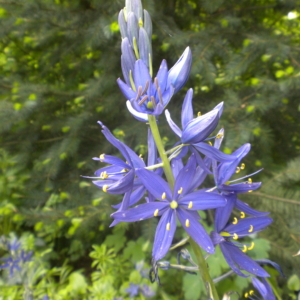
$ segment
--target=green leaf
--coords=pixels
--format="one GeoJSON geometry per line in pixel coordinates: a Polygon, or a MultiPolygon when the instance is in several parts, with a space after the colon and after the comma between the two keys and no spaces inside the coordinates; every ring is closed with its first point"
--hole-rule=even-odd
{"type": "Polygon", "coordinates": [[[300,281],[299,277],[295,274],[293,275],[288,279],[288,283],[287,284],[289,289],[295,291],[299,291],[300,289],[300,281]]]}
{"type": "Polygon", "coordinates": [[[184,299],[187,300],[198,300],[201,294],[201,292],[204,292],[205,290],[203,283],[198,273],[197,275],[185,274],[183,278],[183,287],[182,287],[184,294],[184,299]]]}

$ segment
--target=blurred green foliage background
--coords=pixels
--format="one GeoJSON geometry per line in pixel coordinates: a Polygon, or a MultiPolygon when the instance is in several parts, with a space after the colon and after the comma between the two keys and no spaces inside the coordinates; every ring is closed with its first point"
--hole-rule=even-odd
{"type": "MultiPolygon", "coordinates": [[[[27,287],[37,300],[47,295],[52,299],[130,299],[126,289],[131,283],[151,285],[141,271],[149,269],[156,219],[134,224],[121,224],[109,229],[111,205],[120,202],[120,197],[105,194],[79,175],[92,175],[100,166],[90,158],[105,153],[118,155],[102,135],[96,122],[100,120],[119,138],[140,154],[146,154],[146,126],[135,120],[126,109],[124,97],[117,88],[116,79],[122,76],[120,65],[120,36],[117,21],[118,12],[124,7],[124,0],[0,0],[0,235],[20,236],[25,250],[35,250],[34,259],[28,267],[31,273],[26,286],[22,281],[11,282],[2,270],[0,299],[23,299],[27,287]]],[[[265,170],[254,178],[263,181],[262,189],[242,198],[256,208],[270,212],[274,222],[267,231],[261,233],[253,253],[255,258],[269,258],[279,263],[288,278],[283,278],[270,269],[273,284],[283,299],[296,299],[295,291],[300,290],[300,256],[292,256],[300,250],[300,100],[300,16],[297,12],[300,5],[299,0],[171,0],[161,1],[147,0],[142,2],[153,20],[153,34],[154,74],[163,58],[167,59],[169,68],[173,65],[186,47],[190,45],[193,55],[192,73],[185,88],[173,98],[168,107],[176,121],[179,120],[182,101],[188,88],[194,87],[194,110],[205,113],[221,101],[225,101],[225,109],[218,127],[225,127],[225,138],[222,151],[229,153],[248,141],[252,144],[252,150],[245,160],[246,168],[240,175],[246,175],[260,168],[265,170]]],[[[205,299],[198,277],[173,270],[160,272],[163,287],[150,286],[157,293],[152,299],[205,299]]],[[[220,293],[237,290],[240,294],[247,289],[249,280],[231,277],[217,285],[220,293]]],[[[225,272],[229,269],[218,251],[216,257],[209,258],[213,278],[225,272]]],[[[171,147],[176,140],[161,116],[160,125],[167,149],[171,147]]],[[[205,217],[207,230],[211,230],[212,218],[210,212],[205,217]]],[[[166,258],[175,261],[177,253],[174,249],[166,258]]],[[[176,242],[186,235],[180,229],[176,235],[176,242]]],[[[134,299],[145,299],[142,293],[134,299]]]]}

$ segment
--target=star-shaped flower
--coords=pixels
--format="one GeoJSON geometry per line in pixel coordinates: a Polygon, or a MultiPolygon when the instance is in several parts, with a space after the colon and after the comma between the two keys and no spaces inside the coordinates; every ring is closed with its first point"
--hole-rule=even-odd
{"type": "Polygon", "coordinates": [[[185,165],[181,170],[175,180],[175,184],[173,192],[167,183],[158,175],[145,169],[139,169],[135,172],[147,189],[153,196],[161,201],[145,203],[123,212],[114,213],[112,216],[115,220],[129,222],[144,220],[152,217],[161,216],[160,220],[157,226],[152,254],[154,260],[157,261],[165,256],[172,242],[176,227],[176,219],[178,218],[180,222],[189,235],[206,251],[210,253],[214,253],[214,249],[213,244],[208,234],[199,222],[198,210],[203,210],[216,208],[225,205],[226,201],[223,196],[213,193],[206,192],[201,190],[194,192],[190,190],[191,183],[195,173],[196,167],[195,158],[193,154],[185,165]]]}

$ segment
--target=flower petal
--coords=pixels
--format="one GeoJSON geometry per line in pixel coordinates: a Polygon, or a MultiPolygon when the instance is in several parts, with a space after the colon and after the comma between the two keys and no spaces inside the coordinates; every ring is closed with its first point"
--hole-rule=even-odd
{"type": "Polygon", "coordinates": [[[132,115],[138,120],[144,122],[148,122],[148,115],[146,113],[142,113],[135,110],[132,106],[130,101],[129,100],[126,102],[127,108],[132,115]]]}
{"type": "Polygon", "coordinates": [[[138,20],[134,13],[132,12],[128,12],[127,15],[127,34],[131,45],[133,45],[133,41],[134,37],[136,39],[136,43],[138,44],[139,36],[139,29],[138,20]]]}
{"type": "Polygon", "coordinates": [[[148,154],[147,165],[149,166],[153,165],[157,163],[157,150],[155,142],[150,127],[148,127],[148,154]]]}
{"type": "Polygon", "coordinates": [[[119,78],[117,79],[117,83],[121,91],[127,100],[129,100],[136,97],[136,92],[133,91],[131,87],[126,84],[119,78]]]}
{"type": "Polygon", "coordinates": [[[115,220],[125,222],[132,222],[144,220],[149,218],[154,217],[154,214],[157,209],[160,211],[167,207],[169,207],[169,203],[154,201],[156,202],[151,202],[142,204],[132,208],[128,210],[116,212],[111,215],[115,220]]]}
{"type": "Polygon", "coordinates": [[[252,259],[249,257],[244,253],[237,247],[231,243],[229,242],[225,242],[220,245],[222,245],[226,244],[227,249],[230,253],[232,258],[239,268],[244,270],[250,273],[260,277],[270,277],[270,275],[252,259]]]}
{"type": "MultiPolygon", "coordinates": [[[[147,67],[144,62],[140,59],[136,61],[134,67],[134,82],[137,89],[140,85],[143,88],[145,88],[147,80],[149,82],[149,86],[152,81],[149,71],[147,67]]],[[[148,89],[149,91],[149,87],[148,86],[148,89]]]]}
{"type": "Polygon", "coordinates": [[[149,38],[144,28],[140,26],[139,31],[139,42],[138,46],[140,57],[148,68],[149,68],[149,55],[151,55],[151,44],[149,40],[149,38]]]}
{"type": "Polygon", "coordinates": [[[232,153],[232,156],[236,158],[235,159],[230,161],[225,161],[218,166],[218,175],[217,184],[219,185],[223,184],[229,180],[231,176],[235,173],[236,169],[236,168],[240,162],[247,154],[250,151],[251,145],[248,143],[242,146],[238,149],[232,153]]]}
{"type": "Polygon", "coordinates": [[[101,188],[105,185],[108,185],[106,191],[111,194],[122,194],[128,191],[132,188],[135,174],[134,170],[130,170],[128,173],[119,180],[117,181],[115,181],[111,184],[108,183],[108,180],[102,181],[92,181],[95,185],[101,188]],[[102,183],[105,182],[105,184],[102,183]]]}
{"type": "Polygon", "coordinates": [[[218,112],[220,112],[216,109],[211,111],[188,122],[183,130],[182,137],[181,136],[182,143],[188,143],[193,144],[201,142],[211,134],[212,132],[216,127],[218,123],[219,117],[218,112]]]}
{"type": "Polygon", "coordinates": [[[156,77],[158,79],[158,83],[160,88],[162,92],[164,92],[166,88],[167,80],[168,69],[167,65],[166,60],[164,60],[162,61],[157,74],[156,77]]]}
{"type": "Polygon", "coordinates": [[[208,192],[204,192],[201,190],[188,194],[178,201],[178,204],[186,209],[187,209],[190,204],[190,202],[192,202],[192,206],[191,210],[199,210],[214,209],[220,207],[222,207],[226,205],[226,200],[224,196],[216,193],[208,192]]]}
{"type": "Polygon", "coordinates": [[[172,242],[176,228],[176,215],[174,210],[172,209],[168,209],[162,216],[158,224],[156,231],[152,253],[152,256],[155,261],[157,261],[164,257],[168,251],[172,242]]]}
{"type": "Polygon", "coordinates": [[[189,190],[189,187],[193,179],[196,169],[196,161],[195,156],[193,153],[188,160],[187,164],[180,171],[178,175],[175,180],[175,183],[173,195],[173,199],[178,199],[179,195],[181,197],[185,195],[189,190]],[[181,191],[180,195],[179,191],[181,191]]]}
{"type": "Polygon", "coordinates": [[[215,214],[215,227],[217,232],[219,233],[224,230],[223,229],[227,223],[231,214],[236,202],[236,195],[235,194],[231,195],[224,195],[227,201],[227,204],[223,207],[217,208],[215,214]]]}
{"type": "Polygon", "coordinates": [[[136,173],[139,178],[149,192],[158,199],[162,200],[162,195],[165,193],[168,200],[172,199],[172,194],[168,184],[167,184],[165,180],[161,178],[162,177],[158,175],[153,172],[146,169],[138,169],[137,168],[136,173]]]}
{"type": "Polygon", "coordinates": [[[236,208],[245,213],[246,214],[258,217],[260,216],[264,216],[269,214],[269,212],[261,212],[251,208],[249,205],[243,202],[238,199],[236,201],[236,208]]]}
{"type": "Polygon", "coordinates": [[[121,159],[117,157],[109,155],[101,155],[101,158],[96,158],[98,157],[93,158],[93,160],[98,160],[105,163],[118,166],[121,168],[127,169],[131,169],[131,166],[127,164],[121,159]]]}
{"type": "Polygon", "coordinates": [[[236,159],[236,157],[232,155],[226,154],[224,153],[212,146],[203,142],[201,142],[199,143],[193,144],[193,148],[194,147],[200,152],[210,158],[221,162],[226,161],[231,161],[235,159],[236,159]]]}
{"type": "Polygon", "coordinates": [[[189,76],[192,62],[192,55],[191,51],[189,47],[187,47],[181,56],[173,67],[169,70],[168,75],[168,85],[173,85],[175,88],[175,93],[176,93],[183,87],[187,80],[189,76]]]}
{"type": "MultiPolygon", "coordinates": [[[[131,193],[130,198],[128,205],[128,207],[129,207],[136,204],[143,196],[145,194],[146,188],[145,190],[144,186],[140,186],[137,188],[131,193]]],[[[118,209],[121,207],[122,202],[116,205],[112,205],[113,208],[118,209]]]]}
{"type": "Polygon", "coordinates": [[[280,266],[276,263],[270,260],[266,259],[260,259],[258,260],[254,260],[260,265],[270,265],[278,271],[282,277],[286,277],[285,276],[280,266]]]}
{"type": "Polygon", "coordinates": [[[210,237],[205,230],[198,220],[194,217],[194,215],[183,209],[179,208],[176,209],[178,218],[183,227],[187,232],[199,246],[207,252],[213,254],[215,251],[213,244],[210,237]],[[187,224],[187,219],[189,225],[187,228],[187,224]]]}
{"type": "Polygon", "coordinates": [[[271,287],[267,281],[263,278],[261,280],[263,281],[261,281],[254,277],[252,277],[252,281],[253,285],[259,292],[263,298],[263,299],[268,300],[276,300],[276,299],[273,292],[271,287]]]}
{"type": "Polygon", "coordinates": [[[191,87],[187,92],[183,102],[181,116],[182,128],[185,128],[188,122],[190,122],[193,118],[193,111],[192,104],[193,90],[191,87]]]}
{"type": "Polygon", "coordinates": [[[235,233],[240,237],[247,236],[253,233],[258,232],[262,230],[266,227],[271,224],[273,220],[271,218],[267,217],[248,217],[250,218],[240,219],[237,224],[230,224],[223,229],[223,231],[233,234],[235,233]],[[251,232],[249,231],[251,226],[251,232]]]}
{"type": "Polygon", "coordinates": [[[166,119],[169,124],[169,125],[175,134],[179,137],[181,137],[182,133],[182,132],[179,128],[173,121],[171,118],[170,114],[168,110],[165,110],[165,113],[166,119]]]}
{"type": "Polygon", "coordinates": [[[261,185],[261,182],[251,183],[243,182],[245,183],[232,184],[228,185],[224,184],[219,187],[221,190],[229,192],[240,193],[244,193],[258,189],[261,185]]]}
{"type": "Polygon", "coordinates": [[[235,263],[231,255],[230,249],[228,249],[229,242],[224,242],[219,244],[222,252],[226,261],[233,271],[237,274],[242,277],[249,277],[249,275],[247,275],[243,274],[235,264],[235,263]]]}

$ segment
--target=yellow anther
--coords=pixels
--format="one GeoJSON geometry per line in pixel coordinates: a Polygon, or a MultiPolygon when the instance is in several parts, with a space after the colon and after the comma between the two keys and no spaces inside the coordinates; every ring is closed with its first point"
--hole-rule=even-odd
{"type": "Polygon", "coordinates": [[[235,232],[233,235],[233,239],[236,240],[239,238],[237,234],[235,232]]]}
{"type": "Polygon", "coordinates": [[[176,209],[178,206],[178,205],[177,201],[173,200],[170,204],[170,206],[172,209],[176,209]]]}
{"type": "Polygon", "coordinates": [[[225,237],[229,237],[232,235],[229,233],[225,232],[221,232],[220,235],[225,237]]]}
{"type": "Polygon", "coordinates": [[[170,231],[170,223],[167,223],[166,228],[167,231],[170,231]]]}
{"type": "Polygon", "coordinates": [[[250,178],[248,178],[248,183],[252,183],[252,179],[250,178]]]}
{"type": "Polygon", "coordinates": [[[244,244],[242,252],[245,252],[243,253],[247,252],[247,246],[245,245],[244,244]]]}
{"type": "Polygon", "coordinates": [[[249,190],[248,193],[254,192],[253,191],[253,190],[249,190]]]}
{"type": "Polygon", "coordinates": [[[222,138],[224,135],[225,134],[220,133],[218,135],[217,133],[216,139],[222,138]]]}
{"type": "Polygon", "coordinates": [[[250,225],[250,227],[248,231],[249,233],[253,232],[254,228],[253,225],[250,225]]]}
{"type": "Polygon", "coordinates": [[[155,217],[158,216],[159,210],[157,208],[154,212],[154,215],[155,217]]]}
{"type": "Polygon", "coordinates": [[[189,219],[186,219],[185,224],[186,227],[190,227],[190,223],[189,219]]]}
{"type": "Polygon", "coordinates": [[[240,169],[241,167],[241,170],[245,169],[245,165],[246,164],[242,163],[240,169]]]}
{"type": "Polygon", "coordinates": [[[141,153],[139,156],[142,160],[143,158],[142,154],[141,153]]]}
{"type": "Polygon", "coordinates": [[[100,175],[100,178],[104,179],[109,177],[109,176],[105,170],[104,173],[103,171],[100,175]]]}
{"type": "Polygon", "coordinates": [[[254,291],[252,290],[248,293],[251,295],[255,294],[254,293],[254,291]]]}
{"type": "Polygon", "coordinates": [[[162,200],[166,199],[166,194],[165,191],[162,195],[162,200]]]}
{"type": "Polygon", "coordinates": [[[243,212],[241,212],[241,217],[239,218],[243,218],[241,219],[245,218],[245,213],[243,212]]]}
{"type": "Polygon", "coordinates": [[[239,173],[241,169],[240,167],[236,167],[236,172],[234,173],[239,173]]]}
{"type": "Polygon", "coordinates": [[[102,160],[106,159],[105,158],[105,154],[101,154],[99,158],[102,160]]]}
{"type": "Polygon", "coordinates": [[[234,222],[233,220],[232,224],[237,224],[238,222],[238,220],[235,216],[234,218],[234,222]]]}
{"type": "Polygon", "coordinates": [[[210,141],[208,142],[211,147],[212,145],[212,143],[210,141]]]}
{"type": "Polygon", "coordinates": [[[248,298],[249,294],[247,293],[245,293],[244,296],[246,298],[248,298]]]}
{"type": "Polygon", "coordinates": [[[182,186],[178,191],[178,194],[181,194],[183,190],[182,186]]]}
{"type": "Polygon", "coordinates": [[[252,250],[253,249],[255,245],[254,242],[251,242],[251,246],[246,249],[248,250],[252,250]]]}
{"type": "Polygon", "coordinates": [[[191,209],[193,207],[193,203],[194,202],[190,201],[188,207],[188,209],[191,209]]]}
{"type": "Polygon", "coordinates": [[[104,185],[102,189],[104,192],[107,192],[108,185],[104,185]]]}
{"type": "Polygon", "coordinates": [[[198,118],[199,117],[201,116],[201,112],[199,111],[197,114],[198,118]]]}

